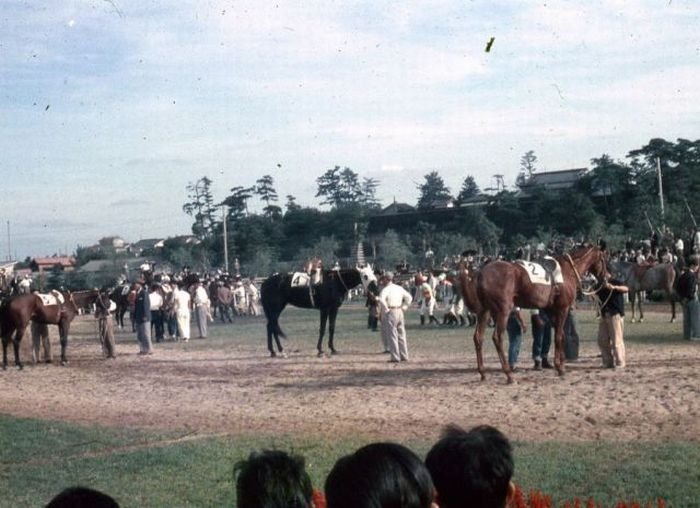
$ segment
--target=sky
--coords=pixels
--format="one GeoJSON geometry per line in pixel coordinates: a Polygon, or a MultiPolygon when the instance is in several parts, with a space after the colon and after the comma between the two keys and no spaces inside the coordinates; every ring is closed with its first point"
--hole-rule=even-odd
{"type": "MultiPolygon", "coordinates": [[[[538,172],[590,166],[590,160],[606,153],[617,160],[656,137],[697,139],[700,123],[700,3],[695,0],[475,1],[421,0],[383,1],[147,0],[1,0],[0,13],[0,258],[69,254],[106,236],[119,235],[128,241],[188,234],[193,220],[181,210],[188,198],[187,185],[207,175],[217,201],[224,200],[233,186],[251,186],[261,175],[272,175],[283,207],[287,195],[294,195],[299,205],[320,207],[315,179],[337,165],[379,181],[377,194],[383,205],[396,201],[415,204],[424,175],[436,170],[456,196],[466,176],[473,176],[481,189],[494,188],[496,173],[512,189],[525,151],[535,151],[538,172]]],[[[263,204],[251,201],[253,212],[263,204]]]]}

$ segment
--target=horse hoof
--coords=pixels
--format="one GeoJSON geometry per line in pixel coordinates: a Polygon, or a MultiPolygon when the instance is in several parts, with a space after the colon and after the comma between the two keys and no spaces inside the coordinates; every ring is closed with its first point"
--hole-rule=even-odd
{"type": "Polygon", "coordinates": [[[68,361],[66,360],[61,360],[61,366],[66,366],[68,365],[68,361]]]}
{"type": "Polygon", "coordinates": [[[22,369],[23,371],[23,366],[24,365],[21,364],[17,365],[17,369],[21,371],[22,369]]]}
{"type": "Polygon", "coordinates": [[[271,358],[275,358],[277,355],[273,350],[271,353],[270,351],[270,356],[271,358]]]}
{"type": "Polygon", "coordinates": [[[317,353],[317,357],[319,358],[324,357],[324,352],[321,350],[320,349],[317,353]]]}
{"type": "Polygon", "coordinates": [[[340,353],[337,350],[333,349],[332,349],[330,353],[330,355],[336,355],[340,353]]]}

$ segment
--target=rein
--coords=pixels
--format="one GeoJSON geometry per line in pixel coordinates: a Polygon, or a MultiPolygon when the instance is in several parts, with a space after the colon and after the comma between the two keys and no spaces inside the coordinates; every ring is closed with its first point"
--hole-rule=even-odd
{"type": "Polygon", "coordinates": [[[577,280],[577,284],[581,291],[583,295],[588,296],[592,296],[597,294],[602,288],[602,286],[595,290],[591,291],[587,291],[583,289],[582,279],[578,271],[574,262],[569,253],[567,253],[564,255],[571,265],[577,280]]]}

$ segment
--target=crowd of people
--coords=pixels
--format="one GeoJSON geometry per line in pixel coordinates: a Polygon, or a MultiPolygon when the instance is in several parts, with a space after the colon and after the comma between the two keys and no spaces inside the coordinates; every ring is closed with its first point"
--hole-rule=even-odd
{"type": "MultiPolygon", "coordinates": [[[[314,488],[306,467],[304,457],[279,450],[255,451],[234,466],[237,508],[456,508],[464,506],[476,506],[484,508],[505,508],[516,491],[512,480],[514,469],[513,448],[507,437],[493,426],[481,425],[467,431],[455,425],[450,425],[445,428],[441,437],[428,452],[424,461],[408,447],[394,442],[377,442],[365,445],[353,452],[338,459],[325,479],[323,491],[314,488]]],[[[87,487],[72,487],[61,492],[47,504],[47,508],[118,508],[118,502],[109,495],[87,487]]]]}

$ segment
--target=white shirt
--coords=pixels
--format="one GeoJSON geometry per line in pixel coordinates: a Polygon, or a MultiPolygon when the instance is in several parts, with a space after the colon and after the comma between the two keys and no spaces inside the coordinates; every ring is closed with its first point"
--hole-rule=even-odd
{"type": "Polygon", "coordinates": [[[194,301],[195,305],[201,305],[209,303],[209,299],[207,290],[200,284],[196,289],[194,295],[194,301]]]}
{"type": "Polygon", "coordinates": [[[189,308],[191,299],[190,295],[187,291],[180,289],[176,289],[174,295],[173,304],[174,310],[178,313],[183,314],[189,312],[189,308]]]}
{"type": "Polygon", "coordinates": [[[161,309],[163,304],[163,298],[158,292],[154,291],[149,293],[149,297],[150,307],[151,311],[156,311],[161,309]]]}
{"type": "Polygon", "coordinates": [[[385,287],[381,292],[379,296],[379,300],[384,309],[385,312],[392,308],[406,307],[411,304],[412,300],[411,294],[402,287],[392,282],[385,287]]]}

